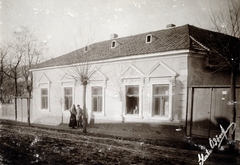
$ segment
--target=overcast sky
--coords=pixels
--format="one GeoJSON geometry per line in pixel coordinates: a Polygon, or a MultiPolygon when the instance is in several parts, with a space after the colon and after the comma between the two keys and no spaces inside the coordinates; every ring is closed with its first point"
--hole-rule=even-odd
{"type": "Polygon", "coordinates": [[[2,41],[10,38],[12,33],[20,28],[20,26],[26,26],[35,31],[35,34],[40,41],[47,42],[49,51],[45,53],[46,58],[56,57],[84,46],[84,45],[110,39],[110,34],[115,33],[120,37],[128,36],[151,31],[160,30],[166,28],[166,25],[172,23],[178,26],[189,24],[207,29],[211,29],[210,15],[212,10],[214,14],[219,14],[220,9],[224,12],[227,0],[0,0],[0,30],[1,34],[0,38],[2,41]]]}

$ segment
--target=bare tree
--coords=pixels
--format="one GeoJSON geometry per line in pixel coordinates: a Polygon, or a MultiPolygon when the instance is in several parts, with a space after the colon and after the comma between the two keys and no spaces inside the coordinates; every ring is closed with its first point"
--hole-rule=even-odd
{"type": "Polygon", "coordinates": [[[3,77],[3,82],[2,95],[3,103],[11,103],[12,101],[13,96],[15,96],[15,92],[12,88],[14,85],[14,81],[13,79],[9,79],[6,75],[3,75],[4,79],[3,77]]]}
{"type": "Polygon", "coordinates": [[[211,14],[210,19],[213,25],[213,27],[215,31],[230,35],[238,38],[240,37],[240,2],[236,0],[229,0],[231,1],[227,1],[227,9],[229,10],[224,11],[221,9],[220,9],[221,11],[219,15],[214,14],[214,13],[211,9],[211,14]]]}
{"type": "Polygon", "coordinates": [[[21,62],[21,76],[24,87],[27,93],[27,104],[28,124],[30,127],[30,111],[31,95],[33,82],[33,78],[32,74],[29,70],[32,66],[37,64],[39,61],[43,52],[45,49],[45,44],[41,43],[35,36],[34,33],[35,32],[30,30],[26,27],[22,27],[22,30],[18,33],[16,34],[18,43],[20,44],[23,51],[21,62]]]}
{"type": "Polygon", "coordinates": [[[28,99],[27,103],[28,121],[28,125],[30,125],[30,103],[32,88],[32,83],[33,79],[32,74],[29,70],[32,66],[38,63],[41,56],[45,48],[44,44],[38,41],[38,40],[34,35],[34,31],[29,30],[27,27],[22,27],[20,28],[14,32],[11,44],[9,47],[9,51],[7,53],[7,57],[6,64],[9,65],[7,69],[3,70],[3,73],[10,78],[14,80],[15,92],[15,120],[17,120],[17,97],[23,94],[24,93],[28,95],[27,98],[28,99]]]}
{"type": "Polygon", "coordinates": [[[9,47],[10,49],[9,44],[8,46],[5,42],[4,46],[2,43],[0,50],[1,55],[0,58],[0,103],[3,103],[3,87],[4,85],[3,86],[5,76],[4,75],[4,71],[6,67],[6,57],[9,51],[9,47]]]}
{"type": "Polygon", "coordinates": [[[3,70],[3,73],[10,78],[14,80],[15,94],[15,120],[17,120],[17,98],[19,94],[18,85],[18,80],[20,77],[20,73],[19,69],[24,50],[22,48],[19,44],[15,44],[11,43],[9,51],[7,55],[8,56],[6,62],[8,66],[9,67],[5,70],[3,70]]]}
{"type": "Polygon", "coordinates": [[[87,85],[88,85],[90,81],[89,82],[90,74],[90,69],[91,67],[88,62],[87,57],[88,56],[81,56],[79,55],[81,54],[76,52],[76,55],[74,59],[75,59],[75,64],[77,60],[78,62],[78,63],[73,65],[70,70],[69,73],[73,78],[74,79],[78,82],[83,86],[83,133],[86,133],[87,131],[87,120],[86,115],[87,117],[86,104],[86,93],[87,85]]]}
{"type": "Polygon", "coordinates": [[[19,72],[19,69],[14,70],[13,64],[13,60],[9,60],[12,58],[15,58],[10,55],[13,53],[12,47],[13,48],[12,44],[8,43],[3,43],[1,46],[0,50],[1,54],[0,63],[0,101],[3,102],[9,103],[13,97],[15,97],[17,92],[19,96],[20,95],[24,93],[22,86],[20,82],[18,82],[19,76],[19,74],[15,77],[16,74],[13,73],[16,71],[18,74],[19,72]],[[13,85],[15,88],[15,90],[12,90],[13,85]],[[17,89],[16,86],[16,84],[17,85],[17,89]]]}
{"type": "MultiPolygon", "coordinates": [[[[83,133],[86,133],[87,131],[87,119],[86,96],[86,92],[87,86],[90,82],[90,78],[91,70],[92,69],[90,64],[89,63],[89,54],[90,49],[89,45],[93,43],[94,43],[95,31],[96,30],[92,28],[88,28],[87,32],[79,31],[81,41],[80,41],[85,47],[77,50],[73,52],[72,51],[73,57],[69,58],[69,63],[72,64],[72,65],[68,73],[74,79],[83,86],[83,133]]],[[[74,35],[73,40],[76,48],[77,47],[78,47],[77,41],[74,35]]],[[[88,27],[92,27],[90,24],[88,27]]]]}
{"type": "MultiPolygon", "coordinates": [[[[207,41],[210,46],[213,50],[207,57],[210,64],[209,66],[216,72],[223,71],[230,71],[231,76],[230,77],[231,94],[231,99],[228,105],[232,105],[232,112],[230,120],[232,122],[236,122],[236,76],[239,72],[240,52],[240,2],[238,1],[232,0],[228,2],[228,11],[221,11],[221,15],[215,15],[212,10],[210,18],[213,25],[215,31],[226,34],[225,35],[215,36],[211,36],[207,41]],[[215,39],[217,46],[212,43],[213,37],[215,39]]],[[[235,139],[234,134],[232,131],[232,139],[235,139]]]]}

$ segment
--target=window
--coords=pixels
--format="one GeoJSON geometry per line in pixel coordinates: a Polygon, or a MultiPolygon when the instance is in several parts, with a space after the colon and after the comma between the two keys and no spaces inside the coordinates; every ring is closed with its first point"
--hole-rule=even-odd
{"type": "Polygon", "coordinates": [[[47,88],[43,88],[42,90],[41,88],[41,109],[48,109],[48,89],[47,88]]]}
{"type": "Polygon", "coordinates": [[[111,46],[111,48],[115,48],[116,46],[116,41],[114,41],[116,40],[112,41],[111,46]]]}
{"type": "Polygon", "coordinates": [[[88,46],[85,46],[84,48],[84,52],[87,52],[88,50],[88,46]]]}
{"type": "Polygon", "coordinates": [[[126,114],[139,114],[139,86],[135,85],[136,86],[126,86],[126,114]]]}
{"type": "Polygon", "coordinates": [[[69,110],[71,107],[73,103],[72,100],[73,100],[72,97],[73,99],[72,92],[72,88],[71,87],[67,87],[65,88],[64,89],[64,110],[69,110]]]}
{"type": "Polygon", "coordinates": [[[150,34],[146,36],[146,43],[151,43],[152,41],[152,35],[150,34]]]}
{"type": "Polygon", "coordinates": [[[169,110],[169,85],[165,84],[167,85],[161,85],[157,84],[159,85],[153,85],[153,115],[160,116],[168,116],[169,110]]]}
{"type": "Polygon", "coordinates": [[[95,112],[102,112],[102,87],[92,87],[92,111],[95,112]]]}

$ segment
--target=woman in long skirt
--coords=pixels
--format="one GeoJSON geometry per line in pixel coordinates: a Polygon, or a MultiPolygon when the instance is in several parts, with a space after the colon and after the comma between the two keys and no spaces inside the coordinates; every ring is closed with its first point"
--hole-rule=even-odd
{"type": "Polygon", "coordinates": [[[77,113],[75,105],[73,104],[70,110],[70,116],[69,127],[75,128],[76,125],[77,127],[77,122],[76,117],[77,113]]]}

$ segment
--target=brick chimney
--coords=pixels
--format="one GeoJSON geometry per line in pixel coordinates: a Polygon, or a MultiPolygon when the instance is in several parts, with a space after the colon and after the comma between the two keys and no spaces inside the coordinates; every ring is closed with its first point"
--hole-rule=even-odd
{"type": "Polygon", "coordinates": [[[172,28],[177,26],[174,24],[168,24],[167,23],[166,28],[172,28]]]}
{"type": "Polygon", "coordinates": [[[118,37],[118,35],[114,33],[110,35],[110,39],[114,39],[118,37]]]}

